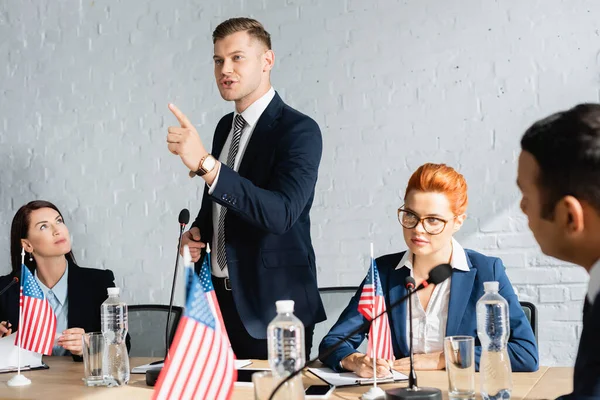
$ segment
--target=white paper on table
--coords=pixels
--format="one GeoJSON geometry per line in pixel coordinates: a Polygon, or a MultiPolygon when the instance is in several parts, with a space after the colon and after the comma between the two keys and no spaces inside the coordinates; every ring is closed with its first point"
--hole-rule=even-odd
{"type": "MultiPolygon", "coordinates": [[[[161,363],[151,364],[147,364],[139,366],[132,368],[131,373],[136,374],[145,374],[145,373],[148,369],[155,368],[161,368],[164,366],[164,362],[159,362],[161,363]]],[[[235,360],[235,367],[236,369],[240,369],[253,363],[249,360],[235,360]]]]}
{"type": "MultiPolygon", "coordinates": [[[[364,385],[373,384],[373,378],[362,378],[352,372],[346,372],[338,373],[327,367],[321,367],[319,368],[308,368],[308,371],[312,373],[324,381],[331,385],[341,387],[341,386],[364,385]]],[[[408,380],[408,376],[399,372],[392,370],[391,376],[386,378],[377,378],[377,383],[385,383],[399,381],[408,380]]]]}
{"type": "MultiPolygon", "coordinates": [[[[16,332],[8,336],[0,338],[0,373],[17,371],[18,363],[18,347],[14,345],[16,334],[16,332]]],[[[20,351],[21,370],[25,369],[38,368],[44,366],[42,362],[42,354],[22,349],[20,351]]]]}

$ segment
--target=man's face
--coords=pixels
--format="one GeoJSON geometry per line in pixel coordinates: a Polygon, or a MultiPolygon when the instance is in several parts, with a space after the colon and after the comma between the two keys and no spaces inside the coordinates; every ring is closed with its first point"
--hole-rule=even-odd
{"type": "Polygon", "coordinates": [[[268,61],[272,54],[262,42],[253,38],[245,31],[241,31],[232,34],[216,41],[214,45],[214,71],[217,85],[221,95],[224,100],[237,102],[252,97],[252,95],[268,77],[268,72],[273,64],[268,61]]]}
{"type": "Polygon", "coordinates": [[[523,150],[519,156],[518,167],[518,173],[517,184],[522,193],[522,197],[520,205],[521,209],[528,219],[529,227],[544,254],[564,260],[566,243],[564,235],[565,233],[563,227],[558,222],[556,218],[548,219],[542,218],[543,212],[542,207],[545,201],[543,192],[539,188],[540,167],[532,154],[523,150]]]}

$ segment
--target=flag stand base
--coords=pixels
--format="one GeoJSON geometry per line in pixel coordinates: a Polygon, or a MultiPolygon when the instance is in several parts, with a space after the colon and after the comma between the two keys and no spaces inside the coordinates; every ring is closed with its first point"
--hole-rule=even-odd
{"type": "Polygon", "coordinates": [[[368,392],[366,392],[362,395],[361,399],[364,400],[381,400],[385,399],[385,397],[386,393],[379,387],[371,387],[368,392]]]}
{"type": "Polygon", "coordinates": [[[21,374],[16,374],[18,375],[13,376],[7,383],[8,386],[13,387],[26,386],[31,384],[31,380],[21,374]]]}

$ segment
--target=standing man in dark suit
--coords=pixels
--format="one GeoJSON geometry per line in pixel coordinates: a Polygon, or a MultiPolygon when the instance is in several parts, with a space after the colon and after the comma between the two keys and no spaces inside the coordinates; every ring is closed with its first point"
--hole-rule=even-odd
{"type": "Polygon", "coordinates": [[[585,300],[583,316],[583,327],[574,372],[574,391],[565,398],[578,399],[600,398],[600,293],[600,104],[581,104],[569,110],[554,114],[532,125],[526,132],[521,141],[522,150],[519,159],[517,183],[522,193],[521,208],[528,218],[530,227],[543,252],[547,255],[582,266],[590,275],[589,287],[585,300]]]}
{"type": "Polygon", "coordinates": [[[274,64],[274,53],[271,48],[270,35],[258,21],[247,18],[233,18],[222,23],[213,31],[215,79],[222,99],[235,102],[235,111],[223,117],[217,125],[212,145],[212,154],[208,152],[188,118],[171,103],[169,107],[181,126],[169,127],[167,139],[169,151],[180,156],[192,176],[199,175],[206,183],[200,211],[190,230],[184,234],[182,245],[188,245],[194,261],[198,263],[205,243],[211,243],[212,278],[228,335],[237,358],[267,359],[266,325],[275,317],[275,301],[285,299],[295,300],[295,314],[305,325],[306,354],[310,353],[314,325],[326,318],[317,285],[315,256],[311,240],[309,214],[313,201],[322,149],[321,132],[316,122],[285,104],[271,86],[270,72],[274,64]]]}

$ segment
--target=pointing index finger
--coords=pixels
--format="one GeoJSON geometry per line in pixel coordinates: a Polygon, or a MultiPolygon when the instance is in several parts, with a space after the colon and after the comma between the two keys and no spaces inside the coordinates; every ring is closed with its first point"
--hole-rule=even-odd
{"type": "Polygon", "coordinates": [[[188,128],[192,127],[192,125],[188,118],[177,108],[174,104],[170,103],[169,106],[170,111],[173,113],[183,128],[188,128]]]}

